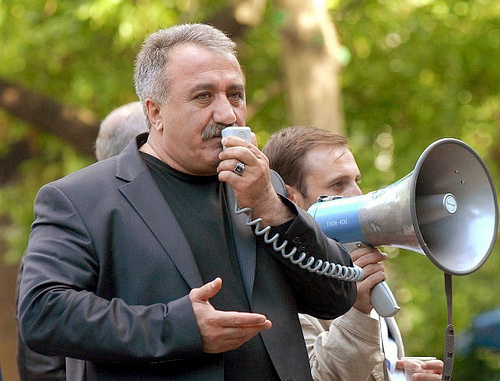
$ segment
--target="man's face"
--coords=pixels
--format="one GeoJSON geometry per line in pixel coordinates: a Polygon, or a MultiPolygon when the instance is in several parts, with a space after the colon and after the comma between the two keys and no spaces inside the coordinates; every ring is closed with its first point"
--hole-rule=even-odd
{"type": "Polygon", "coordinates": [[[246,107],[244,78],[239,63],[233,55],[217,53],[193,44],[175,47],[170,53],[169,63],[165,73],[170,83],[167,104],[159,106],[159,113],[151,128],[150,138],[160,159],[181,172],[198,175],[214,175],[219,161],[218,156],[222,149],[219,137],[202,140],[202,131],[211,124],[236,125],[246,125],[246,107]]]}
{"type": "Polygon", "coordinates": [[[360,177],[360,172],[353,155],[347,147],[327,145],[321,145],[313,148],[306,153],[304,166],[305,180],[308,193],[304,196],[293,187],[289,187],[290,197],[298,206],[306,210],[317,201],[318,196],[323,195],[349,197],[363,194],[358,184],[360,177]]]}

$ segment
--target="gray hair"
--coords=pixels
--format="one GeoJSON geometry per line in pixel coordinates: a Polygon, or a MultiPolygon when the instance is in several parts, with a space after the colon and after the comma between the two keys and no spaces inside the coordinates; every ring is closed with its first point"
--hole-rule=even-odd
{"type": "Polygon", "coordinates": [[[105,117],[101,123],[98,135],[95,144],[95,153],[98,160],[100,160],[119,154],[132,139],[139,134],[147,131],[146,119],[140,102],[137,101],[123,105],[113,110],[105,117]]]}
{"type": "Polygon", "coordinates": [[[136,92],[144,107],[146,99],[149,98],[161,104],[166,104],[168,96],[168,78],[165,77],[164,73],[169,57],[169,53],[173,47],[183,44],[195,44],[203,46],[211,50],[222,53],[228,53],[236,56],[236,44],[223,32],[209,25],[203,24],[183,24],[164,29],[158,30],[147,37],[143,44],[141,49],[136,58],[135,65],[134,79],[136,92]]]}

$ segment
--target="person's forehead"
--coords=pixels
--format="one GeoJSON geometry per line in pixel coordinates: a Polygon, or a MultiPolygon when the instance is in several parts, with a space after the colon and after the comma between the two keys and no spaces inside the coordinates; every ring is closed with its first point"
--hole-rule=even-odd
{"type": "Polygon", "coordinates": [[[228,52],[221,52],[213,50],[201,45],[189,43],[176,46],[170,51],[169,58],[169,62],[167,66],[167,72],[183,72],[187,74],[195,75],[200,73],[219,72],[224,72],[239,78],[243,78],[243,74],[239,63],[236,57],[232,54],[228,52]]]}
{"type": "Polygon", "coordinates": [[[344,145],[325,144],[321,144],[315,146],[308,150],[306,154],[306,162],[312,164],[321,164],[322,166],[341,165],[356,165],[354,157],[348,147],[344,145]]]}

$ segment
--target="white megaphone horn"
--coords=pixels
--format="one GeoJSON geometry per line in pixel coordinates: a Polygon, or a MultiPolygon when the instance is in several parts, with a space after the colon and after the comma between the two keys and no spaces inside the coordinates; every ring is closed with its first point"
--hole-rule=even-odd
{"type": "MultiPolygon", "coordinates": [[[[307,211],[315,218],[323,232],[329,237],[343,243],[361,242],[373,246],[393,246],[424,254],[443,272],[453,275],[466,275],[478,270],[486,261],[492,250],[496,240],[498,225],[498,212],[496,192],[491,176],[481,158],[465,143],[457,139],[445,138],[436,141],[427,147],[419,158],[413,171],[403,178],[387,187],[363,195],[316,202],[307,211]]],[[[377,307],[380,301],[374,300],[373,295],[378,293],[373,289],[372,294],[372,304],[381,316],[392,316],[400,309],[396,304],[392,311],[380,313],[377,307]]],[[[384,283],[382,294],[390,293],[390,290],[384,283]]]]}

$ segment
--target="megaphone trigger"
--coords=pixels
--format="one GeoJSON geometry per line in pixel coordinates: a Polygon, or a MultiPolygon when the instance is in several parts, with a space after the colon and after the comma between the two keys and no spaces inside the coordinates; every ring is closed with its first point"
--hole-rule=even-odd
{"type": "Polygon", "coordinates": [[[379,315],[383,317],[391,317],[395,315],[401,308],[398,304],[392,292],[387,283],[384,281],[379,283],[372,288],[370,299],[372,305],[379,315]]]}

